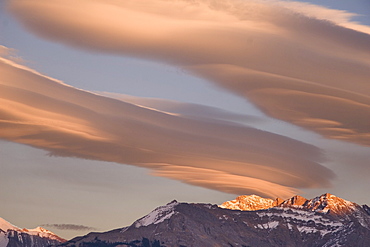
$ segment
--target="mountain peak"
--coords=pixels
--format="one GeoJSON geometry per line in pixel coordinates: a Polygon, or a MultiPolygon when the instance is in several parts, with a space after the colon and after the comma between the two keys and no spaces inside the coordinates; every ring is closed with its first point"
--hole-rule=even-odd
{"type": "Polygon", "coordinates": [[[46,233],[53,234],[52,232],[46,229],[39,226],[33,229],[23,229],[28,231],[31,232],[46,233]]]}
{"type": "Polygon", "coordinates": [[[157,208],[147,215],[141,218],[134,223],[136,228],[142,227],[143,226],[147,226],[153,224],[157,224],[162,222],[167,219],[168,219],[173,215],[175,214],[174,207],[179,204],[176,200],[173,200],[173,201],[163,206],[161,206],[157,208]]]}
{"type": "Polygon", "coordinates": [[[238,196],[236,199],[229,201],[223,203],[220,207],[223,208],[238,210],[247,211],[252,211],[270,208],[274,206],[274,200],[266,198],[263,198],[259,196],[255,195],[241,195],[243,196],[238,196]]]}
{"type": "Polygon", "coordinates": [[[37,236],[43,238],[45,238],[58,241],[59,242],[65,242],[66,240],[58,236],[54,233],[48,230],[41,227],[37,227],[33,229],[28,229],[24,228],[22,229],[18,227],[17,227],[0,217],[0,229],[5,233],[9,231],[15,231],[21,234],[21,233],[25,233],[31,236],[37,236]]]}
{"type": "Polygon", "coordinates": [[[289,199],[282,202],[283,203],[277,204],[280,206],[288,205],[293,206],[303,206],[308,200],[305,198],[301,196],[297,195],[289,199]]]}
{"type": "Polygon", "coordinates": [[[357,204],[354,203],[343,199],[329,193],[326,193],[320,196],[319,196],[307,201],[305,207],[313,211],[342,215],[345,214],[355,211],[357,204]]]}
{"type": "Polygon", "coordinates": [[[347,214],[355,211],[358,205],[349,201],[343,199],[329,193],[326,193],[322,195],[309,200],[303,197],[298,195],[294,196],[289,199],[283,201],[282,199],[278,198],[275,201],[271,199],[262,198],[258,196],[254,195],[246,196],[248,195],[238,196],[236,199],[222,203],[219,207],[229,209],[247,211],[252,211],[271,208],[274,207],[292,207],[297,208],[297,207],[308,210],[322,213],[326,213],[340,215],[347,214]]]}

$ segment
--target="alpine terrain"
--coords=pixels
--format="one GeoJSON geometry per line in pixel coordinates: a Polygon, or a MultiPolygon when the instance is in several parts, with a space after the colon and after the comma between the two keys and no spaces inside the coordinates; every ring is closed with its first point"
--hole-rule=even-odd
{"type": "Polygon", "coordinates": [[[55,234],[41,227],[38,227],[34,229],[21,229],[13,225],[0,217],[0,247],[40,247],[55,246],[66,241],[65,239],[59,237],[55,234]]]}
{"type": "Polygon", "coordinates": [[[224,203],[220,206],[208,204],[171,202],[164,206],[160,206],[147,215],[137,220],[130,226],[102,233],[90,233],[84,236],[75,238],[60,245],[74,247],[113,246],[152,247],[165,246],[169,247],[176,246],[200,247],[233,246],[363,246],[370,246],[370,208],[365,205],[361,206],[355,203],[347,201],[330,194],[324,194],[309,200],[299,196],[284,200],[278,199],[274,200],[262,198],[254,195],[250,196],[239,196],[234,200],[224,203]]]}

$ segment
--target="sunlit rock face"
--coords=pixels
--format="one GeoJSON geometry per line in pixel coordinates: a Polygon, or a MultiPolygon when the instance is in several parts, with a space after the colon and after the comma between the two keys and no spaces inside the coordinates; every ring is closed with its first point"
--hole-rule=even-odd
{"type": "Polygon", "coordinates": [[[277,198],[274,200],[266,198],[262,198],[258,196],[254,195],[248,196],[244,195],[242,196],[238,196],[235,200],[227,201],[220,205],[220,207],[225,208],[236,210],[242,210],[253,211],[262,209],[266,209],[277,206],[282,207],[287,207],[300,208],[312,211],[327,213],[334,215],[345,215],[356,211],[360,206],[357,204],[343,199],[331,194],[327,193],[309,200],[301,196],[297,195],[290,198],[291,199],[284,200],[277,198]]]}
{"type": "Polygon", "coordinates": [[[255,210],[267,209],[278,205],[279,198],[278,197],[275,201],[271,199],[259,197],[260,196],[252,195],[249,196],[245,195],[241,195],[243,196],[238,196],[236,199],[222,203],[220,207],[229,209],[238,210],[254,211],[255,210]]]}
{"type": "Polygon", "coordinates": [[[254,195],[250,196],[241,196],[230,202],[225,203],[220,206],[208,204],[192,203],[181,203],[174,201],[164,206],[160,206],[147,215],[137,220],[130,226],[103,233],[91,233],[81,237],[77,237],[61,245],[73,247],[86,246],[141,246],[186,246],[203,247],[226,246],[368,246],[370,239],[370,214],[366,210],[366,206],[360,206],[329,194],[325,194],[310,200],[297,196],[284,201],[279,200],[265,199],[254,195]],[[337,202],[342,206],[336,207],[337,202]],[[227,209],[228,206],[234,209],[227,209]]]}

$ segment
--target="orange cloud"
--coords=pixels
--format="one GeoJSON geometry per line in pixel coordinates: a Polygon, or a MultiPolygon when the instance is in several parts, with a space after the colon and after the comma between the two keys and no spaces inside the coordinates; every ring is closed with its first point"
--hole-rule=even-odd
{"type": "Polygon", "coordinates": [[[9,0],[9,9],[25,27],[43,37],[82,48],[159,60],[176,65],[250,100],[269,115],[314,131],[327,137],[369,146],[370,126],[368,118],[370,101],[370,36],[367,32],[369,28],[350,21],[352,15],[346,12],[313,5],[294,2],[245,0],[212,1],[208,0],[186,1],[154,0],[150,2],[139,0],[114,1],[110,0],[89,1],[55,0],[9,0]],[[339,129],[327,128],[328,120],[338,123],[339,129]]]}
{"type": "Polygon", "coordinates": [[[198,186],[201,186],[228,193],[239,194],[252,194],[256,193],[260,195],[272,198],[276,198],[280,196],[288,196],[294,194],[298,194],[298,190],[275,183],[260,179],[250,177],[231,174],[217,170],[200,168],[168,165],[163,165],[153,171],[152,175],[161,176],[178,180],[198,186]]]}
{"type": "MultiPolygon", "coordinates": [[[[319,148],[283,136],[263,131],[234,122],[226,121],[223,117],[234,114],[215,109],[210,117],[193,114],[170,113],[106,97],[74,88],[4,58],[0,58],[0,129],[0,138],[29,145],[47,150],[53,155],[83,158],[108,161],[145,167],[154,170],[154,174],[183,181],[187,183],[236,194],[245,193],[256,193],[271,196],[287,197],[295,193],[298,188],[312,188],[328,186],[334,176],[332,172],[318,163],[324,159],[319,148]]],[[[180,104],[173,101],[174,108],[180,104]]],[[[172,104],[167,101],[167,108],[172,104]]],[[[186,108],[186,103],[181,105],[186,108]]]]}

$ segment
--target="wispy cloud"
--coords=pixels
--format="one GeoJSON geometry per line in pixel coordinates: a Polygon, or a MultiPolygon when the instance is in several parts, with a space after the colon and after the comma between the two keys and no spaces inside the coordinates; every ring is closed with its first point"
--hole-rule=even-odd
{"type": "Polygon", "coordinates": [[[0,45],[0,57],[2,57],[10,60],[21,64],[25,62],[21,57],[17,56],[17,51],[14,49],[13,49],[0,45]]]}
{"type": "Polygon", "coordinates": [[[96,228],[82,225],[70,224],[43,224],[42,227],[51,228],[60,230],[64,230],[81,231],[92,231],[97,230],[96,228]]]}
{"type": "Polygon", "coordinates": [[[321,150],[316,147],[290,138],[260,130],[235,122],[220,120],[221,115],[228,113],[216,111],[217,118],[196,117],[197,115],[172,114],[106,97],[74,88],[3,58],[0,61],[0,73],[2,77],[0,84],[0,138],[30,145],[47,150],[53,155],[75,157],[116,162],[118,163],[135,165],[153,169],[155,175],[164,176],[207,188],[238,194],[244,191],[273,197],[279,196],[284,198],[296,193],[298,188],[310,188],[328,186],[334,176],[331,171],[319,164],[324,159],[321,150]],[[204,174],[201,179],[198,174],[204,174]]]}
{"type": "Polygon", "coordinates": [[[333,10],[319,6],[294,2],[250,0],[233,0],[223,1],[201,0],[192,1],[182,0],[176,1],[154,0],[149,2],[140,0],[115,1],[107,0],[92,1],[84,0],[79,1],[63,0],[48,1],[42,0],[10,0],[9,9],[30,30],[46,38],[84,48],[161,60],[183,68],[249,99],[267,114],[317,132],[326,137],[352,142],[363,145],[370,146],[370,127],[368,119],[370,112],[370,37],[367,27],[351,21],[352,14],[344,11],[333,10]]]}
{"type": "Polygon", "coordinates": [[[181,116],[186,117],[193,117],[206,119],[221,120],[225,120],[234,122],[249,123],[262,123],[267,121],[267,118],[260,116],[242,114],[224,110],[213,107],[197,104],[180,102],[172,100],[153,98],[146,98],[114,93],[106,92],[102,92],[101,95],[121,100],[125,102],[131,103],[136,105],[142,107],[157,111],[163,112],[169,114],[181,116]]]}

